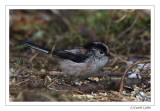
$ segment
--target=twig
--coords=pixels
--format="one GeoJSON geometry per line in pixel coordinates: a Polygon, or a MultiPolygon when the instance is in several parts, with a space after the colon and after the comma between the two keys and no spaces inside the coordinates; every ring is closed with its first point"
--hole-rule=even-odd
{"type": "Polygon", "coordinates": [[[49,75],[63,75],[63,72],[57,71],[49,71],[49,73],[48,71],[49,75]]]}
{"type": "Polygon", "coordinates": [[[30,63],[36,58],[39,53],[37,53],[33,55],[29,60],[30,63]]]}
{"type": "Polygon", "coordinates": [[[127,14],[124,14],[121,18],[115,21],[115,23],[118,23],[124,20],[127,16],[127,14]]]}
{"type": "Polygon", "coordinates": [[[121,79],[120,86],[120,95],[122,95],[123,87],[125,77],[128,71],[133,67],[138,64],[143,63],[149,63],[150,61],[151,60],[146,60],[144,61],[139,61],[133,64],[128,68],[126,70],[123,75],[121,79]]]}
{"type": "Polygon", "coordinates": [[[52,46],[51,55],[55,49],[56,43],[54,43],[54,45],[52,46]]]}
{"type": "Polygon", "coordinates": [[[119,39],[125,35],[125,34],[131,30],[132,30],[132,29],[136,23],[138,21],[135,19],[129,28],[128,28],[118,36],[118,40],[119,39]]]}
{"type": "Polygon", "coordinates": [[[73,29],[72,26],[70,22],[66,17],[62,15],[60,11],[55,10],[51,10],[51,12],[60,18],[61,18],[61,19],[66,26],[67,26],[70,31],[74,30],[73,29]]]}
{"type": "Polygon", "coordinates": [[[110,51],[111,56],[112,56],[118,59],[127,64],[129,62],[119,56],[111,52],[110,51]]]}
{"type": "Polygon", "coordinates": [[[142,68],[143,69],[148,63],[145,63],[142,68]]]}
{"type": "Polygon", "coordinates": [[[45,67],[49,59],[49,57],[53,58],[52,57],[52,55],[55,48],[55,44],[54,44],[51,51],[50,55],[51,56],[47,56],[46,60],[44,62],[43,66],[45,67]]]}
{"type": "Polygon", "coordinates": [[[28,81],[30,80],[28,79],[25,80],[20,82],[14,85],[19,85],[28,81]]]}

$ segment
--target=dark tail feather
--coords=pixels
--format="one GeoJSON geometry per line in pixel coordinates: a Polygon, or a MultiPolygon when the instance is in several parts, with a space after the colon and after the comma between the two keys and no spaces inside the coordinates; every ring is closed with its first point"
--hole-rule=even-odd
{"type": "Polygon", "coordinates": [[[50,52],[50,50],[46,48],[39,46],[38,45],[27,42],[23,41],[19,41],[20,44],[26,46],[30,47],[37,50],[42,52],[45,53],[49,54],[50,52]]]}

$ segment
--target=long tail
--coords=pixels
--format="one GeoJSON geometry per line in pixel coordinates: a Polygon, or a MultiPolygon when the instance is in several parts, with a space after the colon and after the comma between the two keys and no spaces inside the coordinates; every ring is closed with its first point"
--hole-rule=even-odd
{"type": "Polygon", "coordinates": [[[20,41],[20,45],[21,44],[25,46],[27,46],[42,52],[45,53],[50,54],[51,52],[49,49],[39,46],[35,44],[29,43],[31,42],[20,41]]]}

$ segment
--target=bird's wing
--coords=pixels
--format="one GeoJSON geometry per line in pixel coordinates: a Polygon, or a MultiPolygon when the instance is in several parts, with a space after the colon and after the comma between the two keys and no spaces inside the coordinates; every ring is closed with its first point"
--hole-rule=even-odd
{"type": "Polygon", "coordinates": [[[53,54],[63,59],[68,59],[75,62],[80,63],[85,61],[88,57],[85,53],[85,52],[86,51],[81,48],[75,48],[77,49],[67,50],[55,52],[53,54]]]}

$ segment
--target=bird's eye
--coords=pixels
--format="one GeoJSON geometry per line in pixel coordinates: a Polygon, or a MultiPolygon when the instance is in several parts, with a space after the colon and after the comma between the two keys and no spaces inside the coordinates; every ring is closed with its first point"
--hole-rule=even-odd
{"type": "Polygon", "coordinates": [[[100,54],[103,54],[104,52],[100,50],[100,54]]]}

